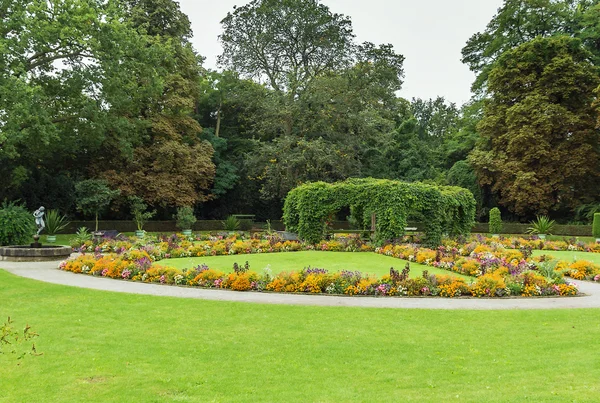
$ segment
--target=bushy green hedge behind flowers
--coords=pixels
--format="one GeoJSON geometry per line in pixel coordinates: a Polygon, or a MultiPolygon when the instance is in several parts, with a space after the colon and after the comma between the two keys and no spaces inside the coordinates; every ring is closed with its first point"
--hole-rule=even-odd
{"type": "Polygon", "coordinates": [[[473,227],[476,203],[471,191],[457,187],[440,187],[417,183],[409,183],[379,179],[365,178],[367,179],[350,179],[346,181],[330,184],[322,182],[311,183],[300,186],[289,192],[285,200],[283,219],[287,229],[298,234],[300,238],[310,243],[316,243],[323,239],[326,222],[345,206],[350,206],[353,212],[358,215],[356,219],[366,227],[370,226],[372,213],[376,215],[376,237],[379,242],[397,238],[404,234],[408,217],[415,214],[424,217],[425,226],[425,241],[428,245],[435,246],[439,245],[444,232],[453,235],[467,235],[473,227]]]}

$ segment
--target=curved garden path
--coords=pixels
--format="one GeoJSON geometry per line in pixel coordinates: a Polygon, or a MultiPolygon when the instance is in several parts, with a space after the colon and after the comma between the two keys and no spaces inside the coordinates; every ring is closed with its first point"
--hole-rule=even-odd
{"type": "Polygon", "coordinates": [[[174,297],[224,301],[276,304],[355,307],[419,309],[460,309],[483,310],[536,309],[600,308],[600,284],[589,282],[577,282],[581,291],[586,295],[580,297],[562,298],[534,298],[488,299],[464,298],[453,299],[439,298],[404,298],[352,297],[317,295],[241,292],[141,283],[89,276],[58,270],[58,262],[17,263],[13,262],[0,262],[0,268],[21,277],[62,285],[106,291],[174,297]]]}

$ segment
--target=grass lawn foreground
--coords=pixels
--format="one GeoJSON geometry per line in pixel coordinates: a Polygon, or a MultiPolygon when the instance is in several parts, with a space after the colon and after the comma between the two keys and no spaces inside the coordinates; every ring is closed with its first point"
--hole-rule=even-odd
{"type": "Polygon", "coordinates": [[[0,355],[0,402],[33,401],[39,402],[114,401],[264,402],[421,401],[596,401],[600,393],[600,362],[595,353],[600,335],[600,310],[490,311],[443,311],[286,306],[217,302],[111,293],[47,284],[17,277],[0,270],[0,317],[11,316],[19,327],[29,323],[40,335],[35,344],[43,356],[26,358],[19,362],[10,356],[0,355]]]}

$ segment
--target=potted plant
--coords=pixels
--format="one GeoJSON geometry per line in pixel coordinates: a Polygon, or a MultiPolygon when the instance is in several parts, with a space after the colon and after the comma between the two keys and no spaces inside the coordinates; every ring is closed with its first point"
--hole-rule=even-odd
{"type": "Polygon", "coordinates": [[[197,220],[194,214],[193,208],[189,206],[185,206],[183,207],[179,207],[175,216],[174,217],[176,221],[176,226],[181,229],[183,234],[187,236],[192,236],[192,228],[197,220]]]}
{"type": "Polygon", "coordinates": [[[60,214],[58,210],[52,209],[47,211],[45,215],[46,227],[47,236],[46,237],[46,241],[49,243],[56,243],[56,235],[65,229],[70,223],[65,216],[60,214]]]}
{"type": "Polygon", "coordinates": [[[493,237],[498,237],[502,230],[503,222],[502,224],[501,214],[500,210],[496,207],[490,210],[489,217],[489,231],[493,237]]]}
{"type": "Polygon", "coordinates": [[[593,222],[592,231],[593,235],[595,238],[597,243],[600,243],[600,213],[595,213],[593,217],[593,222]]]}
{"type": "Polygon", "coordinates": [[[555,224],[555,221],[544,215],[540,216],[537,216],[535,220],[531,222],[531,226],[528,230],[528,233],[532,234],[536,234],[541,239],[546,239],[546,235],[550,234],[555,224]]]}
{"type": "Polygon", "coordinates": [[[156,214],[156,211],[147,211],[147,206],[143,199],[137,196],[131,196],[129,199],[131,207],[131,211],[133,216],[133,220],[136,225],[136,229],[135,233],[138,238],[143,238],[145,233],[143,228],[146,223],[156,214]]]}

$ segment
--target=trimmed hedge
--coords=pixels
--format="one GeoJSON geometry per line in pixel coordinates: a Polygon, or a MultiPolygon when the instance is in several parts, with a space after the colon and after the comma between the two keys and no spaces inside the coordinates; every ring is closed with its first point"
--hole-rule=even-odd
{"type": "Polygon", "coordinates": [[[502,232],[503,222],[502,224],[501,214],[500,210],[496,207],[490,210],[489,217],[489,233],[494,234],[499,234],[502,232]]]}
{"type": "Polygon", "coordinates": [[[595,238],[600,238],[600,213],[595,213],[593,219],[592,233],[595,238]]]}
{"type": "MultiPolygon", "coordinates": [[[[564,236],[591,236],[592,232],[592,225],[560,225],[556,224],[553,229],[553,235],[564,236]]],[[[532,226],[530,224],[510,223],[503,222],[502,234],[527,234],[527,229],[532,226]]],[[[473,227],[472,232],[477,233],[489,233],[488,229],[489,223],[476,223],[473,227]]]]}
{"type": "Polygon", "coordinates": [[[380,179],[366,178],[364,179],[350,179],[346,181],[330,184],[322,182],[309,183],[298,187],[289,192],[284,203],[284,214],[283,219],[287,229],[298,234],[300,238],[311,243],[316,243],[323,239],[327,223],[343,207],[350,206],[356,219],[365,227],[370,227],[372,213],[376,215],[376,240],[381,242],[403,236],[409,217],[418,216],[427,219],[424,223],[425,243],[434,246],[439,245],[444,232],[454,235],[469,233],[473,225],[476,203],[471,191],[457,187],[440,187],[417,183],[409,183],[380,179]]]}

